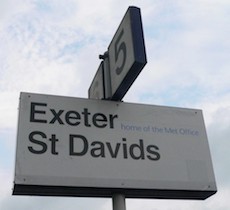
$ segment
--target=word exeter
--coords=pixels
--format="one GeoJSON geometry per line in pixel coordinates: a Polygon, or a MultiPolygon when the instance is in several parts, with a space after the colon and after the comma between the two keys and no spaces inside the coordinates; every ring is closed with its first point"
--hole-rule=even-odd
{"type": "Polygon", "coordinates": [[[30,121],[31,122],[39,123],[60,124],[62,125],[67,124],[73,126],[77,126],[81,124],[82,123],[87,127],[91,127],[92,125],[98,128],[106,128],[104,127],[114,128],[114,120],[118,118],[118,115],[109,114],[109,116],[107,116],[102,113],[97,113],[91,114],[88,110],[87,108],[84,108],[82,112],[78,112],[74,110],[64,111],[66,110],[60,109],[62,110],[49,109],[48,110],[47,105],[48,104],[44,103],[31,102],[30,121]],[[52,116],[52,117],[48,119],[47,118],[50,114],[51,112],[52,116]]]}

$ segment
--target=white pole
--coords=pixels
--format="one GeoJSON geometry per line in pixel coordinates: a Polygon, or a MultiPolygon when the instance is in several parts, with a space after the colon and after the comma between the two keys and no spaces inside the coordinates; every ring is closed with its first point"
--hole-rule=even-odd
{"type": "MultiPolygon", "coordinates": [[[[103,59],[103,67],[104,81],[105,99],[109,100],[111,98],[112,92],[111,87],[111,83],[109,67],[109,62],[108,51],[107,51],[103,54],[105,55],[99,55],[99,58],[102,59],[103,59]]],[[[113,210],[126,210],[125,197],[125,195],[123,194],[115,193],[117,194],[113,194],[112,198],[113,204],[113,210]]]]}
{"type": "Polygon", "coordinates": [[[114,194],[112,198],[113,200],[113,210],[126,210],[125,197],[125,195],[123,194],[114,194]]]}

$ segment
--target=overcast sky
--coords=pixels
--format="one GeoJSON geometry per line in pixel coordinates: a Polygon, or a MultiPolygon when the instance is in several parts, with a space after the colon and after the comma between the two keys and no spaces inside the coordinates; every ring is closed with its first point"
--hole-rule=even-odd
{"type": "Polygon", "coordinates": [[[87,98],[88,88],[95,74],[100,62],[98,55],[105,52],[128,6],[133,5],[141,8],[148,62],[138,78],[124,98],[124,102],[128,102],[202,109],[204,116],[218,189],[218,193],[204,201],[199,201],[127,199],[127,210],[137,210],[141,209],[150,210],[208,210],[230,210],[230,155],[230,21],[230,0],[101,0],[1,0],[0,7],[0,120],[0,210],[61,210],[82,209],[107,210],[112,209],[112,199],[30,197],[26,196],[12,196],[15,156],[19,92],[28,92],[87,98]]]}

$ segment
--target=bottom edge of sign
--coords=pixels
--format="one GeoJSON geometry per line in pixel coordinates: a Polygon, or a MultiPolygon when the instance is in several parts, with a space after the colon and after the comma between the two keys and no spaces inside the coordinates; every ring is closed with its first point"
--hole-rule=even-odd
{"type": "Polygon", "coordinates": [[[210,191],[204,190],[206,191],[190,190],[180,190],[146,189],[133,189],[111,188],[102,188],[80,187],[73,187],[53,186],[31,185],[22,185],[14,184],[13,195],[23,195],[46,196],[62,196],[67,197],[65,196],[72,197],[112,197],[112,195],[117,193],[123,194],[128,198],[145,198],[168,199],[184,199],[203,200],[211,196],[218,191],[210,191]]]}

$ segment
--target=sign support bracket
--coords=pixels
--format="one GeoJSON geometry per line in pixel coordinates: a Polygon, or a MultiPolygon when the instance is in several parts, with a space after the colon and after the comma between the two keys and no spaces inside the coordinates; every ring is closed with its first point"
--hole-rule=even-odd
{"type": "Polygon", "coordinates": [[[115,194],[112,196],[113,206],[113,210],[126,210],[125,195],[123,194],[115,194]]]}
{"type": "Polygon", "coordinates": [[[109,100],[111,99],[112,92],[111,87],[110,68],[109,70],[109,55],[107,50],[103,55],[99,55],[99,59],[102,59],[103,61],[103,72],[104,88],[104,99],[109,100]]]}

